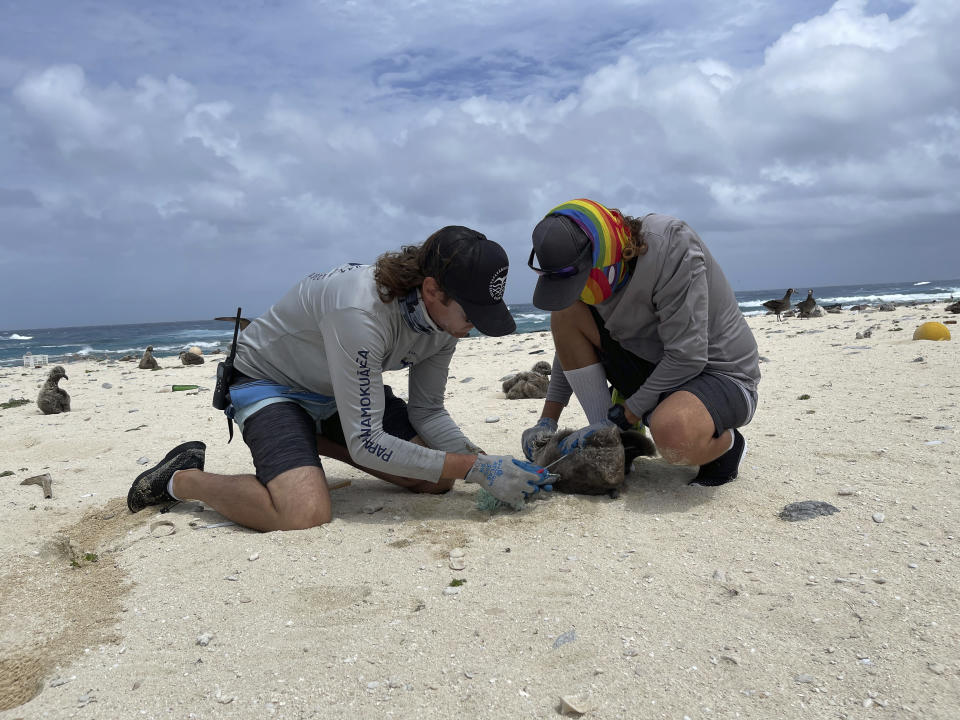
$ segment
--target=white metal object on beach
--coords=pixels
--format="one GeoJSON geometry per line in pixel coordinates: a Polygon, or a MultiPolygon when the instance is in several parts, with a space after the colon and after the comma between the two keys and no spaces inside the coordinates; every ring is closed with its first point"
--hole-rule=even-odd
{"type": "Polygon", "coordinates": [[[34,368],[41,367],[49,363],[48,355],[42,354],[33,355],[32,353],[28,352],[23,357],[23,367],[34,368]]]}

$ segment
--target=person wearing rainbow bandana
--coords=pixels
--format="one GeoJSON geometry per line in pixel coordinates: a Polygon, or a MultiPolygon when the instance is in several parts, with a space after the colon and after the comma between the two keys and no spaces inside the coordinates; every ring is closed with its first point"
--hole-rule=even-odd
{"type": "Polygon", "coordinates": [[[747,444],[738,429],[751,421],[757,404],[757,387],[760,377],[757,344],[741,312],[728,281],[700,237],[684,221],[654,212],[637,219],[588,199],[576,199],[553,208],[535,227],[529,265],[539,276],[532,304],[550,312],[555,351],[552,375],[540,421],[522,434],[523,452],[531,459],[535,439],[557,431],[557,422],[572,393],[583,408],[590,424],[563,439],[558,445],[563,454],[572,451],[597,430],[612,423],[626,430],[641,422],[648,427],[663,459],[673,464],[700,466],[691,484],[718,486],[735,479],[747,444]],[[608,381],[617,395],[625,399],[624,404],[612,403],[608,381]]]}

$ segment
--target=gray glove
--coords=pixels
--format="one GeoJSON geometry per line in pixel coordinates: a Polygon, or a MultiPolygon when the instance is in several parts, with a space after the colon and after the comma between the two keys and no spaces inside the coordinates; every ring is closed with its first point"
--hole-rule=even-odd
{"type": "Polygon", "coordinates": [[[572,433],[558,442],[557,446],[562,455],[566,455],[576,449],[582,447],[587,438],[599,431],[607,427],[613,427],[612,423],[608,421],[599,422],[591,424],[572,433]]]}
{"type": "Polygon", "coordinates": [[[464,479],[467,483],[478,483],[497,499],[519,509],[527,497],[538,492],[542,488],[547,491],[552,490],[550,473],[542,467],[515,459],[511,456],[492,456],[480,454],[464,479]]]}
{"type": "Polygon", "coordinates": [[[556,421],[547,417],[542,417],[535,426],[523,431],[521,439],[523,453],[528,460],[533,461],[533,453],[535,441],[555,433],[558,429],[558,425],[556,421]]]}

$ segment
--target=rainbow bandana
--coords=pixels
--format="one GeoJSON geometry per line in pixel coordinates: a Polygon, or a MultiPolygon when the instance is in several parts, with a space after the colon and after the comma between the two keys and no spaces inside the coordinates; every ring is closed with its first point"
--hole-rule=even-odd
{"type": "Polygon", "coordinates": [[[547,215],[561,215],[571,218],[592,240],[593,266],[579,299],[589,305],[599,304],[608,298],[625,284],[629,273],[627,263],[622,260],[622,250],[629,237],[629,230],[624,220],[604,206],[594,201],[586,199],[575,199],[559,205],[551,210],[547,215]]]}

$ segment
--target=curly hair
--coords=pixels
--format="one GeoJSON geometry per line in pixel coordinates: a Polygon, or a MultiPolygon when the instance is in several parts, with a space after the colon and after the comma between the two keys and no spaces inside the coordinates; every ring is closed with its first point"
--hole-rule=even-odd
{"type": "Polygon", "coordinates": [[[611,212],[616,214],[623,218],[627,225],[630,233],[629,241],[625,243],[622,252],[623,259],[628,261],[642,255],[646,254],[649,248],[643,237],[641,230],[642,219],[623,214],[619,209],[613,208],[609,208],[611,212]]]}
{"type": "MultiPolygon", "coordinates": [[[[439,283],[443,269],[437,248],[438,237],[443,230],[437,230],[423,244],[402,246],[399,251],[383,253],[376,259],[374,273],[379,298],[385,303],[404,297],[412,290],[421,286],[425,277],[434,277],[439,283]]],[[[453,259],[449,257],[447,264],[453,259]]]]}

